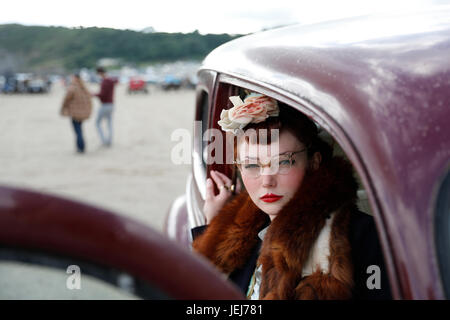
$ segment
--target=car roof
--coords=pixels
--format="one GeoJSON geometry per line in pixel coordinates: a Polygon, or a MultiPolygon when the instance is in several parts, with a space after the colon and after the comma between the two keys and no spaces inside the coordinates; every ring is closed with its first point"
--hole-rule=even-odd
{"type": "MultiPolygon", "coordinates": [[[[206,57],[200,70],[211,70],[253,83],[309,107],[312,112],[325,115],[344,131],[365,159],[368,168],[377,171],[378,181],[393,175],[399,178],[397,182],[426,183],[429,190],[447,164],[450,156],[450,127],[447,123],[450,118],[450,6],[442,6],[422,12],[401,15],[395,14],[385,14],[352,18],[307,25],[297,25],[267,31],[236,39],[217,48],[206,57]],[[429,174],[433,177],[423,180],[423,176],[429,174]]],[[[420,193],[423,186],[413,191],[420,193]]]]}
{"type": "MultiPolygon", "coordinates": [[[[416,60],[424,57],[428,59],[430,51],[437,51],[435,55],[441,53],[435,46],[448,43],[450,36],[450,5],[442,8],[413,14],[390,14],[363,16],[308,25],[295,25],[257,33],[233,40],[213,50],[203,62],[201,69],[209,69],[237,76],[243,76],[276,85],[293,93],[298,93],[298,79],[306,77],[308,72],[323,72],[332,80],[338,75],[350,76],[357,71],[367,71],[371,74],[375,63],[390,63],[386,67],[395,67],[409,69],[414,61],[404,61],[404,55],[414,51],[416,60]],[[358,70],[350,70],[348,66],[359,66],[358,70]],[[371,57],[377,61],[367,61],[371,57]]],[[[436,63],[431,66],[422,66],[411,71],[422,74],[431,72],[436,63]]]]}

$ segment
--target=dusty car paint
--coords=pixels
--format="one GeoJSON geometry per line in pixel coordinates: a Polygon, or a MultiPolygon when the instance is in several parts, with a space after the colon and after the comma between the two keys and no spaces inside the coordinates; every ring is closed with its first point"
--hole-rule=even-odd
{"type": "Polygon", "coordinates": [[[0,187],[0,247],[37,250],[51,254],[59,254],[118,269],[135,276],[161,291],[170,299],[242,299],[243,297],[236,288],[221,278],[220,274],[199,257],[195,257],[188,251],[181,248],[154,230],[133,220],[99,208],[54,196],[15,188],[0,187]]]}

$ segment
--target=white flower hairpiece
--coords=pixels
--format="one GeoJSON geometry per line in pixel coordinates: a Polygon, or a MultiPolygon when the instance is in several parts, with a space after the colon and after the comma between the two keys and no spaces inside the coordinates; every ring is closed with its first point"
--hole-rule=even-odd
{"type": "Polygon", "coordinates": [[[259,123],[264,121],[271,116],[279,116],[279,109],[277,101],[264,95],[258,94],[251,94],[242,101],[239,96],[231,96],[229,98],[233,105],[232,109],[222,110],[218,123],[221,127],[223,131],[236,133],[250,123],[259,123]]]}

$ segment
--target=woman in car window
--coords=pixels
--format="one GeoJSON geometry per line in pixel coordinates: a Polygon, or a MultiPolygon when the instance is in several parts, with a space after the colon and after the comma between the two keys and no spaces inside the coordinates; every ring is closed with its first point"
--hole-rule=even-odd
{"type": "Polygon", "coordinates": [[[264,95],[252,94],[243,101],[238,97],[229,97],[235,107],[223,111],[219,123],[224,131],[231,131],[236,135],[235,154],[236,163],[246,190],[232,198],[231,180],[221,172],[211,172],[212,179],[208,179],[204,211],[207,225],[193,229],[193,249],[208,259],[243,291],[248,299],[390,299],[391,295],[375,226],[372,217],[357,210],[357,184],[352,173],[352,166],[342,158],[332,156],[332,148],[319,137],[316,125],[304,115],[264,95]],[[214,183],[220,191],[218,195],[214,195],[214,183]]]}

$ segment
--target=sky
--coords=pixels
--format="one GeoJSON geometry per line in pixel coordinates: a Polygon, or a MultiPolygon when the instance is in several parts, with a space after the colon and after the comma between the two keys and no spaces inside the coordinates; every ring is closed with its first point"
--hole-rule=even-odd
{"type": "Polygon", "coordinates": [[[128,0],[124,1],[102,0],[79,0],[75,1],[33,0],[26,1],[20,0],[3,2],[0,14],[0,24],[13,23],[28,25],[77,27],[105,27],[119,29],[129,29],[139,31],[148,27],[153,27],[155,31],[166,32],[179,32],[188,33],[197,30],[202,34],[215,33],[246,34],[278,26],[298,23],[305,24],[354,16],[360,16],[376,13],[390,12],[419,11],[427,8],[432,4],[450,4],[450,0],[299,0],[295,1],[279,0],[268,1],[264,0],[255,1],[235,0],[180,0],[128,0]]]}

